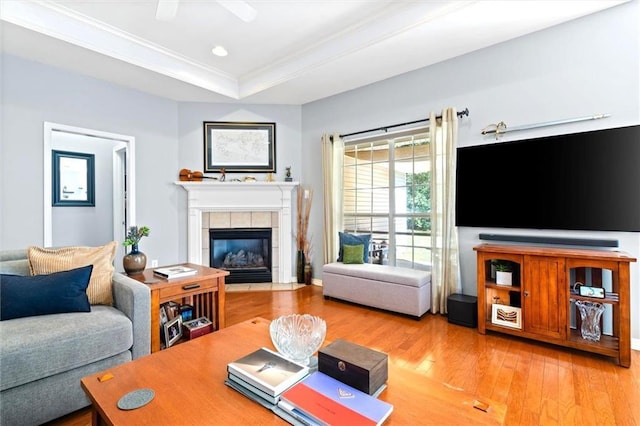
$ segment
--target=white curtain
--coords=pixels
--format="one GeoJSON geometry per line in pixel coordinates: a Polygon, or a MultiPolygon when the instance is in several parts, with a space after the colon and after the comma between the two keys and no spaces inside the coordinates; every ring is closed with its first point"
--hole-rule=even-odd
{"type": "Polygon", "coordinates": [[[323,184],[324,218],[324,264],[335,262],[338,256],[339,243],[338,240],[338,232],[343,230],[343,165],[344,143],[337,133],[333,135],[325,134],[322,137],[323,184]]]}
{"type": "Polygon", "coordinates": [[[432,289],[432,313],[447,313],[447,297],[451,294],[461,292],[460,268],[457,229],[455,225],[455,195],[456,153],[458,126],[457,114],[455,108],[448,108],[442,111],[442,119],[436,119],[436,114],[431,111],[429,124],[431,153],[431,205],[432,273],[431,281],[432,289]]]}

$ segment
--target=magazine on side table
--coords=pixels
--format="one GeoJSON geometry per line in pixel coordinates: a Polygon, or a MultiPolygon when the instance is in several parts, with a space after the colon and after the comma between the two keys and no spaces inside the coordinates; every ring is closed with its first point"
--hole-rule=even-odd
{"type": "Polygon", "coordinates": [[[155,275],[168,279],[184,277],[194,275],[197,273],[197,270],[195,269],[183,266],[169,266],[171,267],[155,268],[154,271],[154,275],[155,275]]]}

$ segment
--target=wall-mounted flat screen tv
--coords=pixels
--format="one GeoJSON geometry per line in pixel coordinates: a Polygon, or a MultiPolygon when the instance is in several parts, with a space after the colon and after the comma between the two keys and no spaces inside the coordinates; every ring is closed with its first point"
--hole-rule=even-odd
{"type": "Polygon", "coordinates": [[[640,125],[624,127],[467,147],[457,148],[456,226],[566,230],[612,231],[640,232],[640,125]]]}

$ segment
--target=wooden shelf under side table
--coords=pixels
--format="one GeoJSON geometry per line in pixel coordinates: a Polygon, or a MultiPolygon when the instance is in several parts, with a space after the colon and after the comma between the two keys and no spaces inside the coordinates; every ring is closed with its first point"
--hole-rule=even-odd
{"type": "Polygon", "coordinates": [[[129,275],[129,277],[145,284],[151,289],[151,352],[156,352],[160,350],[160,304],[170,301],[180,300],[193,306],[195,317],[206,316],[213,324],[215,331],[225,327],[225,277],[230,273],[226,271],[189,263],[183,263],[178,265],[192,268],[198,271],[195,275],[171,279],[168,280],[154,275],[153,268],[145,269],[142,273],[129,275]]]}

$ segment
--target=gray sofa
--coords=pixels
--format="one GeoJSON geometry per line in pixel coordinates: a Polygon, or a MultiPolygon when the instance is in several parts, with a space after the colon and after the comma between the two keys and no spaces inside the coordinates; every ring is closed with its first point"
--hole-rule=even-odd
{"type": "Polygon", "coordinates": [[[371,264],[344,264],[340,262],[323,265],[322,281],[324,298],[334,298],[408,315],[419,318],[430,309],[431,299],[431,272],[394,266],[371,264]]]}
{"type": "MultiPolygon", "coordinates": [[[[114,306],[93,305],[90,312],[82,312],[34,316],[0,321],[0,424],[9,426],[41,424],[87,406],[91,404],[81,387],[80,379],[88,375],[140,357],[150,353],[150,292],[148,287],[119,273],[114,273],[112,281],[114,306]]],[[[30,275],[26,250],[0,251],[0,273],[9,274],[30,275]]]]}

